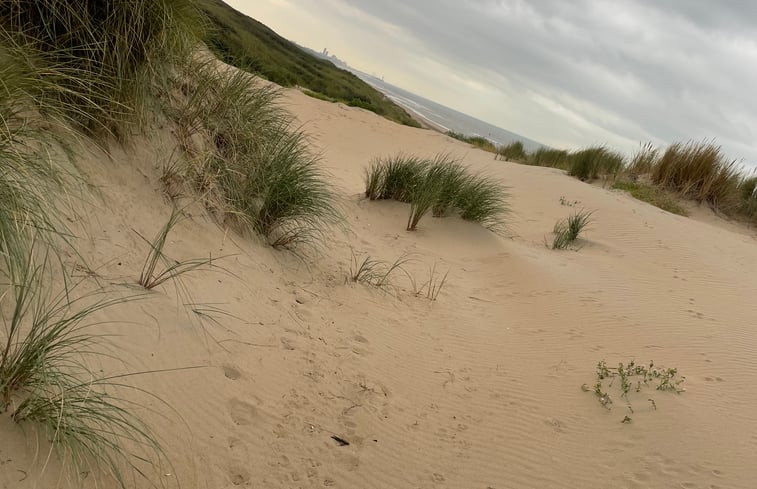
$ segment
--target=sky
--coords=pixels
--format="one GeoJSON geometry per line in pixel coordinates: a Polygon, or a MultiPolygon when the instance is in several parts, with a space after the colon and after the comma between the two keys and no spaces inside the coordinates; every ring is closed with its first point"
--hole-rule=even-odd
{"type": "Polygon", "coordinates": [[[230,5],[259,20],[288,39],[317,50],[325,48],[355,68],[382,77],[390,83],[490,123],[554,147],[572,149],[603,143],[629,154],[647,140],[659,145],[691,140],[715,140],[729,157],[757,167],[757,3],[752,0],[611,0],[467,0],[226,0],[230,5]]]}

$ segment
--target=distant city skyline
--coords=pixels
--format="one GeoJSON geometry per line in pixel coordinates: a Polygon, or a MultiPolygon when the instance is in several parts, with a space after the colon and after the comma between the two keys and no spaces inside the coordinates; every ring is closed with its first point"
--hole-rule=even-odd
{"type": "Polygon", "coordinates": [[[419,0],[411,3],[395,0],[227,0],[230,5],[260,21],[290,40],[319,51],[325,48],[358,70],[384,77],[389,82],[454,109],[554,147],[576,148],[592,144],[608,144],[630,154],[645,140],[660,145],[688,139],[716,139],[729,156],[757,166],[757,59],[757,31],[749,20],[757,18],[757,4],[735,0],[725,3],[637,0],[560,2],[556,0],[522,1],[477,0],[465,2],[419,0]]]}

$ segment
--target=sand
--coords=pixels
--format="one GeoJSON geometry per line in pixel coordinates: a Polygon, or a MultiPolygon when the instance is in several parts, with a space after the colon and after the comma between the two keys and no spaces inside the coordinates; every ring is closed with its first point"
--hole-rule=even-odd
{"type": "MultiPolygon", "coordinates": [[[[140,300],[101,313],[102,332],[117,332],[114,349],[125,363],[103,360],[105,371],[118,373],[197,366],[202,368],[137,376],[128,381],[159,396],[169,407],[152,399],[136,399],[159,412],[140,412],[160,436],[173,465],[162,467],[154,482],[169,487],[200,488],[617,488],[752,488],[757,480],[757,302],[757,243],[755,232],[702,211],[692,219],[672,215],[618,192],[580,182],[555,170],[495,161],[492,155],[432,131],[402,127],[363,110],[312,99],[295,90],[284,90],[284,102],[304,125],[337,187],[349,232],[337,230],[318,256],[304,261],[266,246],[257,239],[224,232],[197,207],[174,231],[165,252],[176,258],[229,255],[217,262],[227,270],[203,270],[184,276],[182,291],[167,283],[140,300]],[[424,218],[415,234],[404,231],[408,208],[404,204],[363,200],[363,170],[373,157],[401,152],[430,156],[447,151],[510,187],[512,211],[507,237],[455,218],[424,218]],[[676,368],[686,377],[683,394],[650,390],[631,394],[633,414],[618,395],[608,411],[581,384],[593,386],[597,361],[614,365],[632,360],[676,368]],[[449,276],[436,302],[414,295],[410,281],[399,274],[388,292],[346,282],[352,251],[389,261],[411,252],[408,269],[420,284],[434,265],[449,276]],[[596,209],[595,220],[576,251],[551,251],[543,243],[555,222],[577,208],[596,209]],[[191,308],[222,308],[212,321],[191,312],[191,308]],[[331,436],[350,442],[341,447],[331,436]],[[578,205],[562,206],[561,197],[578,205]]],[[[159,184],[160,167],[172,150],[168,126],[108,159],[93,149],[81,165],[101,192],[78,229],[80,257],[67,256],[67,265],[89,266],[96,276],[84,278],[84,290],[97,283],[121,290],[138,277],[147,248],[135,231],[152,237],[171,213],[159,184]]],[[[96,473],[88,474],[83,483],[60,476],[67,471],[52,456],[47,464],[47,446],[34,444],[31,427],[20,428],[0,416],[0,488],[95,487],[96,473]]],[[[99,487],[117,487],[105,477],[99,487]]],[[[139,479],[129,486],[148,487],[139,479]]]]}

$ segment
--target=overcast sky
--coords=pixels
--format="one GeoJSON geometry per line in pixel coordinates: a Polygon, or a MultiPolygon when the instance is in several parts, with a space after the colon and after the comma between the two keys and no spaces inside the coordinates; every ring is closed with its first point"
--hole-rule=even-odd
{"type": "Polygon", "coordinates": [[[325,47],[355,68],[384,77],[386,81],[478,118],[555,147],[575,148],[603,142],[629,153],[643,140],[663,144],[679,140],[715,138],[729,156],[757,166],[757,2],[749,0],[706,1],[702,0],[616,0],[610,1],[512,0],[227,0],[231,5],[266,24],[284,37],[319,51],[325,47]]]}

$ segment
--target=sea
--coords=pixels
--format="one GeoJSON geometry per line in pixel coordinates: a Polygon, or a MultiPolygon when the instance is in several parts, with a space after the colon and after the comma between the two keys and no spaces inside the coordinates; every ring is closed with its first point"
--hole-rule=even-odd
{"type": "Polygon", "coordinates": [[[442,132],[452,131],[468,136],[482,136],[497,145],[506,145],[516,141],[521,141],[527,151],[532,152],[544,146],[543,144],[520,135],[493,125],[430,100],[386,82],[381,79],[352,68],[348,68],[357,76],[374,87],[396,103],[432,125],[442,132]]]}

